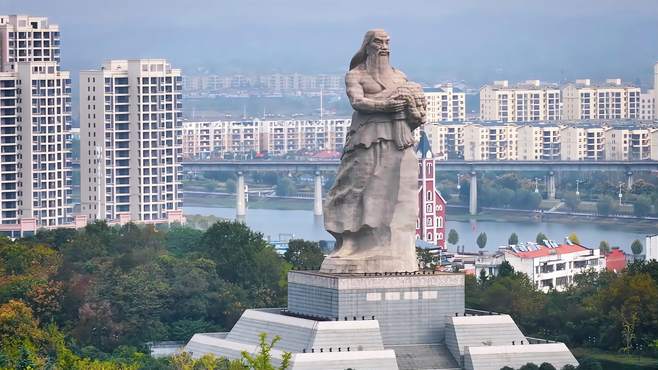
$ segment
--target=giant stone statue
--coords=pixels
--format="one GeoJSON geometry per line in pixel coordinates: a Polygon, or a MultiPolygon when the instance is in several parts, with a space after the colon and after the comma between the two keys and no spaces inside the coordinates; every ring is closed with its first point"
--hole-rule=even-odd
{"type": "Polygon", "coordinates": [[[324,206],[325,229],[336,238],[336,250],[323,261],[321,272],[342,273],[388,272],[414,271],[418,269],[414,245],[417,210],[417,180],[418,162],[413,149],[414,141],[412,131],[425,122],[426,103],[421,85],[408,81],[405,74],[389,65],[389,36],[384,30],[375,29],[367,32],[362,45],[352,59],[346,78],[347,94],[354,111],[341,162],[334,185],[329,192],[324,206]]]}

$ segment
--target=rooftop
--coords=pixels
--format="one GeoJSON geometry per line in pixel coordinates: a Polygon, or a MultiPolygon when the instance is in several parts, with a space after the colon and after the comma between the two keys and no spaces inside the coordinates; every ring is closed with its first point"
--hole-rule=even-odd
{"type": "Polygon", "coordinates": [[[532,245],[524,246],[519,246],[513,247],[511,253],[521,258],[527,258],[529,259],[543,257],[556,254],[564,254],[575,253],[585,251],[589,251],[590,249],[578,244],[560,244],[552,243],[557,246],[548,247],[533,243],[532,245]]]}

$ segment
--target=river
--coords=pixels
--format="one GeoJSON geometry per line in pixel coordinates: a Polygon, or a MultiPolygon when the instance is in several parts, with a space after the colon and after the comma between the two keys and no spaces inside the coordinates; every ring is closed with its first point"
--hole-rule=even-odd
{"type": "MultiPolygon", "coordinates": [[[[506,244],[511,233],[516,231],[520,241],[535,241],[537,233],[542,232],[553,240],[563,241],[566,236],[573,232],[579,237],[581,244],[595,249],[603,239],[608,241],[611,246],[619,246],[624,250],[630,253],[630,245],[636,238],[644,243],[646,233],[624,230],[623,225],[601,225],[589,223],[521,222],[472,221],[448,221],[447,223],[447,230],[454,229],[459,233],[459,245],[464,245],[466,251],[477,251],[476,239],[479,233],[486,232],[488,239],[486,250],[493,250],[499,246],[506,244]]],[[[297,238],[312,240],[334,240],[325,230],[321,220],[314,217],[312,211],[296,210],[249,209],[246,218],[246,222],[249,227],[264,234],[267,239],[278,240],[281,234],[292,234],[297,238]]],[[[185,214],[212,215],[219,217],[235,219],[235,208],[186,206],[182,208],[185,214]]]]}

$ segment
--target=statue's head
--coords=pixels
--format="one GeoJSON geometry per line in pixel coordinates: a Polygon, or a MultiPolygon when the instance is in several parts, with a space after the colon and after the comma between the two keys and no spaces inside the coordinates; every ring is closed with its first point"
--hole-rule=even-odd
{"type": "Polygon", "coordinates": [[[381,29],[374,29],[366,32],[361,48],[359,49],[350,62],[350,70],[365,62],[367,58],[375,56],[388,57],[390,52],[389,47],[389,41],[390,39],[387,33],[381,29]]]}

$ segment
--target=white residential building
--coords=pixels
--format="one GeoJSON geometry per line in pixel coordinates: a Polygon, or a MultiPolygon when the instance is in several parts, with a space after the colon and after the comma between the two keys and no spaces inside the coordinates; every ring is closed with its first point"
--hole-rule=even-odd
{"type": "Polygon", "coordinates": [[[71,90],[69,73],[60,71],[57,62],[13,62],[13,72],[0,72],[0,121],[2,125],[0,132],[2,153],[0,154],[2,205],[0,216],[0,223],[18,225],[25,222],[41,227],[54,227],[72,222],[70,137],[71,123],[71,90]]]}
{"type": "Polygon", "coordinates": [[[466,124],[464,127],[464,160],[517,160],[517,126],[513,124],[486,124],[466,124]]]}
{"type": "Polygon", "coordinates": [[[181,131],[182,85],[180,70],[174,68],[164,59],[139,59],[135,60],[114,60],[106,62],[100,70],[84,71],[80,72],[81,176],[81,212],[90,219],[127,219],[140,222],[163,222],[182,221],[180,185],[181,181],[181,155],[182,135],[181,131]]]}
{"type": "Polygon", "coordinates": [[[529,124],[518,127],[517,134],[517,160],[559,160],[561,155],[561,127],[557,125],[541,124],[530,125],[529,124]]]}
{"type": "Polygon", "coordinates": [[[59,26],[54,24],[49,23],[48,18],[44,17],[37,17],[25,15],[0,15],[0,71],[10,71],[14,62],[26,62],[30,61],[43,62],[51,61],[59,63],[60,59],[60,39],[59,26]]]}
{"type": "Polygon", "coordinates": [[[313,151],[342,151],[352,119],[311,119],[309,120],[268,120],[193,122],[183,122],[183,157],[191,158],[222,157],[229,153],[250,155],[262,152],[267,152],[272,155],[281,155],[302,150],[313,151]]]}
{"type": "Polygon", "coordinates": [[[623,119],[639,119],[640,115],[640,95],[641,91],[639,87],[622,84],[621,79],[608,79],[603,85],[593,85],[589,79],[583,79],[566,85],[562,89],[563,111],[562,118],[566,120],[623,119]]]}
{"type": "Polygon", "coordinates": [[[549,247],[532,243],[512,247],[504,250],[504,258],[515,270],[526,274],[539,290],[546,292],[552,289],[560,291],[564,290],[575,282],[575,276],[591,270],[599,272],[606,269],[605,257],[601,255],[598,249],[591,249],[575,244],[558,244],[548,240],[549,247]]]}
{"type": "Polygon", "coordinates": [[[606,127],[591,125],[587,127],[573,127],[575,126],[564,127],[561,131],[561,160],[601,160],[605,159],[605,135],[606,127]]]}
{"type": "Polygon", "coordinates": [[[655,105],[655,101],[656,95],[654,90],[647,90],[647,92],[640,94],[640,108],[639,119],[643,121],[653,121],[656,117],[655,105]]]}
{"type": "Polygon", "coordinates": [[[485,121],[516,122],[548,121],[560,119],[560,97],[561,93],[558,87],[553,85],[543,85],[537,80],[529,80],[511,87],[507,80],[496,81],[491,85],[485,85],[480,90],[480,119],[485,121]]]}
{"type": "Polygon", "coordinates": [[[653,91],[654,95],[654,120],[658,119],[658,64],[657,62],[654,66],[654,87],[653,91]]]}
{"type": "Polygon", "coordinates": [[[650,159],[651,153],[651,134],[655,129],[636,127],[612,127],[605,131],[605,160],[645,160],[650,159]]]}
{"type": "Polygon", "coordinates": [[[427,105],[427,122],[431,123],[442,122],[463,122],[466,118],[465,97],[465,93],[461,90],[452,86],[452,84],[445,84],[432,88],[428,88],[424,89],[427,105]]]}

